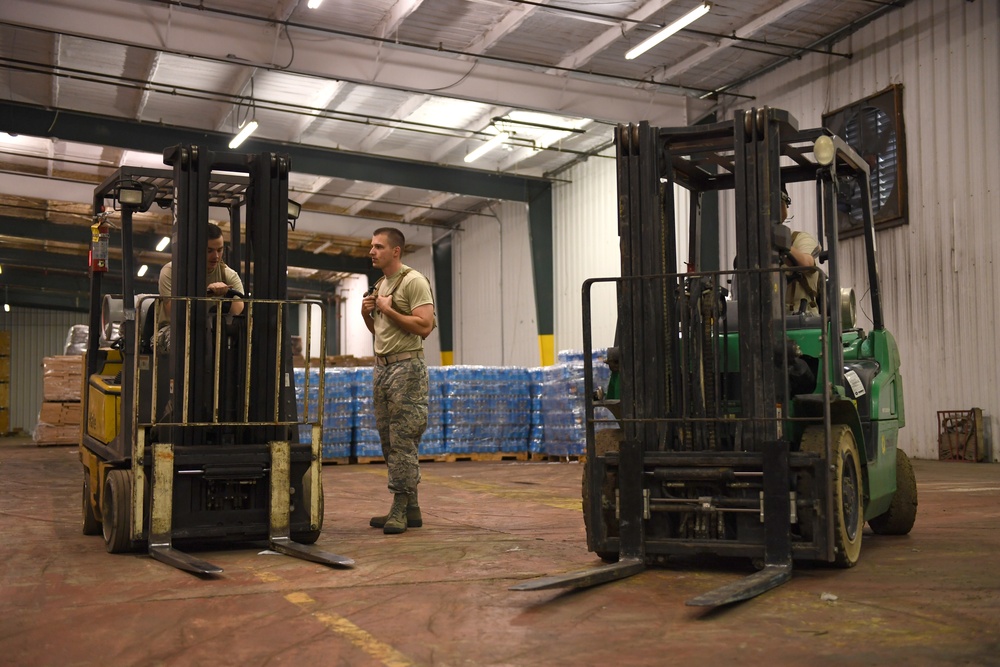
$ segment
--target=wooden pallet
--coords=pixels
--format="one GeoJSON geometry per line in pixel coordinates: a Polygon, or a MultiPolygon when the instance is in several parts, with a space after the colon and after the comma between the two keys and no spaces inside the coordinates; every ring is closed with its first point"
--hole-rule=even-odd
{"type": "Polygon", "coordinates": [[[539,453],[530,453],[530,461],[553,462],[583,462],[587,459],[585,454],[577,455],[555,455],[539,453]]]}
{"type": "MultiPolygon", "coordinates": [[[[475,452],[473,453],[450,453],[434,455],[417,455],[420,463],[441,462],[476,461],[527,461],[529,456],[527,452],[475,452]]],[[[355,461],[359,464],[385,464],[384,458],[379,456],[371,457],[356,457],[355,461]]]]}

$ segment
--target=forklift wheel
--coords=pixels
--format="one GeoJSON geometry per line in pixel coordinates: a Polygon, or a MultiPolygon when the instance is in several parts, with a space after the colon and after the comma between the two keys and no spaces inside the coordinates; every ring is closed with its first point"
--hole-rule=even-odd
{"type": "Polygon", "coordinates": [[[106,550],[110,553],[123,553],[131,550],[130,524],[131,514],[131,490],[132,484],[131,471],[119,469],[109,470],[107,475],[102,508],[103,524],[103,534],[106,546],[106,550]]]}
{"type": "MultiPolygon", "coordinates": [[[[600,456],[612,451],[619,451],[623,433],[618,429],[604,429],[595,433],[595,445],[596,455],[600,456]]],[[[582,494],[584,522],[588,535],[588,542],[590,542],[590,531],[596,529],[595,522],[591,518],[589,512],[590,484],[589,478],[590,474],[591,458],[585,458],[582,475],[582,494]]],[[[604,522],[609,535],[618,535],[617,523],[613,509],[609,512],[605,512],[604,522]]],[[[604,480],[603,488],[604,496],[613,498],[617,487],[617,479],[604,480]]],[[[605,563],[616,563],[619,559],[619,552],[594,551],[605,563]]]]}
{"type": "Polygon", "coordinates": [[[90,536],[102,534],[102,525],[95,515],[91,501],[90,474],[88,468],[83,468],[84,476],[82,494],[82,534],[90,536]]]}
{"type": "Polygon", "coordinates": [[[911,463],[905,452],[896,448],[896,489],[889,508],[886,513],[869,520],[869,525],[876,534],[885,535],[905,535],[909,533],[915,521],[918,503],[916,482],[911,463]]]}
{"type": "MultiPolygon", "coordinates": [[[[849,426],[835,423],[831,429],[831,456],[834,460],[833,496],[835,525],[835,552],[834,564],[848,569],[856,564],[860,556],[864,518],[860,461],[855,438],[849,426]]],[[[810,426],[804,431],[800,450],[822,454],[825,448],[823,427],[810,426]]]]}

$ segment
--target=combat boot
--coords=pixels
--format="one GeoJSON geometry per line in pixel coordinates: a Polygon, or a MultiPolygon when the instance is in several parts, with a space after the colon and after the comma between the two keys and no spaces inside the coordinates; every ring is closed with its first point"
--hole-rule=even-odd
{"type": "MultiPolygon", "coordinates": [[[[408,494],[408,501],[406,514],[407,516],[407,528],[417,528],[422,527],[422,516],[418,501],[417,491],[408,494]]],[[[370,527],[383,528],[389,515],[374,516],[370,520],[370,527]]]]}
{"type": "Polygon", "coordinates": [[[407,510],[408,498],[406,493],[397,493],[394,497],[393,503],[385,522],[383,529],[384,534],[398,534],[407,531],[407,510]]]}

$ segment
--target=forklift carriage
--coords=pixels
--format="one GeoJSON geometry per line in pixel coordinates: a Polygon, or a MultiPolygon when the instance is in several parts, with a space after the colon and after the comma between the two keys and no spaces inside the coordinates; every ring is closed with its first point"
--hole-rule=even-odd
{"type": "MultiPolygon", "coordinates": [[[[175,549],[174,541],[192,544],[268,540],[273,550],[329,565],[352,565],[353,560],[315,548],[324,519],[320,438],[325,372],[320,362],[317,405],[310,405],[308,386],[315,374],[305,372],[305,416],[297,415],[289,322],[290,315],[305,306],[307,328],[312,324],[312,302],[287,299],[288,157],[279,155],[217,152],[181,145],[163,152],[170,170],[122,167],[96,188],[94,198],[95,228],[106,224],[114,209],[120,212],[121,284],[112,286],[92,260],[88,349],[85,358],[84,425],[79,450],[83,468],[83,533],[103,535],[108,552],[117,553],[146,548],[153,557],[175,567],[199,574],[219,574],[221,568],[175,549]],[[135,294],[136,249],[133,244],[133,213],[146,211],[153,203],[173,211],[171,296],[135,294]],[[240,273],[248,295],[230,293],[227,298],[206,297],[209,207],[223,207],[229,214],[230,265],[239,270],[245,234],[247,255],[240,273]],[[244,313],[232,316],[227,311],[235,296],[244,299],[244,313]],[[169,350],[160,340],[160,321],[169,322],[169,350]],[[300,428],[311,431],[310,442],[299,444],[300,428]]],[[[320,319],[321,349],[325,349],[325,322],[320,319]]]]}
{"type": "Polygon", "coordinates": [[[916,488],[908,458],[896,445],[898,430],[905,424],[898,348],[883,319],[867,164],[843,140],[822,129],[800,131],[789,113],[767,107],[736,112],[734,120],[678,129],[622,124],[616,129],[621,277],[586,280],[583,290],[587,454],[583,476],[583,505],[588,547],[609,564],[597,568],[520,583],[513,590],[590,586],[637,574],[649,564],[708,555],[750,558],[758,572],[688,601],[689,606],[716,606],[751,598],[790,579],[793,558],[851,567],[859,559],[864,521],[878,534],[908,534],[916,514],[916,488]],[[854,291],[842,288],[838,264],[837,197],[842,178],[856,181],[863,195],[864,248],[873,327],[868,331],[856,325],[854,291]],[[791,235],[779,218],[782,183],[816,181],[818,232],[828,275],[816,268],[790,268],[778,262],[791,248],[791,235]],[[616,285],[618,314],[615,346],[607,354],[613,376],[606,392],[593,390],[590,287],[607,281],[616,285]],[[735,189],[735,213],[730,230],[719,229],[715,239],[728,232],[736,243],[733,270],[703,270],[702,251],[719,254],[700,216],[704,193],[735,189]],[[818,314],[787,311],[784,298],[797,273],[819,271],[818,314]],[[691,196],[687,272],[677,267],[674,184],[687,188],[691,196]],[[597,406],[610,408],[615,420],[594,420],[597,406]]]}

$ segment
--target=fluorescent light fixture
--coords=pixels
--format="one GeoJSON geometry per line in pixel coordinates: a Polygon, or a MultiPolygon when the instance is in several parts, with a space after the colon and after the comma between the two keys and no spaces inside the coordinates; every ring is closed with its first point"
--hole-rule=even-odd
{"type": "Polygon", "coordinates": [[[624,57],[628,60],[633,59],[644,53],[669,37],[692,23],[709,12],[711,8],[711,4],[706,2],[656,33],[626,53],[624,57]]]}
{"type": "Polygon", "coordinates": [[[235,149],[245,141],[258,127],[258,123],[256,120],[252,120],[247,123],[237,135],[232,139],[228,145],[230,149],[235,149]]]}
{"type": "Polygon", "coordinates": [[[148,270],[148,265],[144,264],[138,269],[137,276],[140,277],[144,276],[147,272],[148,270]]]}
{"type": "Polygon", "coordinates": [[[171,240],[169,236],[163,236],[154,249],[159,252],[163,252],[169,244],[171,240]]]}
{"type": "Polygon", "coordinates": [[[319,246],[315,249],[313,251],[314,254],[318,254],[321,253],[333,245],[330,241],[325,241],[319,246]]]}
{"type": "Polygon", "coordinates": [[[465,156],[464,160],[467,164],[473,162],[488,152],[499,146],[510,137],[509,135],[501,132],[465,156]]]}
{"type": "Polygon", "coordinates": [[[321,4],[323,0],[308,0],[307,7],[310,9],[314,9],[318,8],[321,4]]]}

